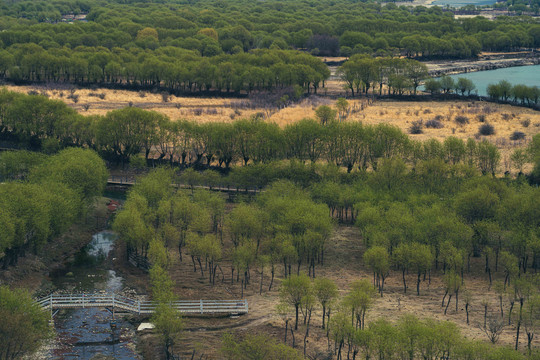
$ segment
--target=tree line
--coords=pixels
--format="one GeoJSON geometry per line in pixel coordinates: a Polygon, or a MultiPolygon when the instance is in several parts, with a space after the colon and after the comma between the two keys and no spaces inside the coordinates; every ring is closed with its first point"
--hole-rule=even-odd
{"type": "Polygon", "coordinates": [[[253,91],[268,91],[296,85],[308,92],[316,92],[330,75],[328,68],[321,60],[307,54],[290,50],[262,49],[247,53],[229,54],[213,54],[207,53],[204,57],[194,51],[171,47],[160,48],[156,51],[118,48],[110,49],[85,45],[70,49],[45,49],[38,44],[12,45],[14,46],[0,52],[0,75],[8,80],[16,82],[49,82],[75,84],[92,84],[110,86],[155,87],[178,93],[192,93],[213,91],[220,93],[249,93],[253,91]]]}
{"type": "Polygon", "coordinates": [[[416,60],[386,57],[374,58],[363,55],[355,55],[338,68],[337,72],[352,96],[360,94],[368,94],[369,89],[372,88],[372,93],[382,95],[383,91],[383,86],[387,86],[387,93],[394,95],[403,95],[405,91],[412,89],[415,96],[419,86],[428,76],[428,70],[426,65],[416,60]]]}
{"type": "MultiPolygon", "coordinates": [[[[443,143],[433,139],[423,142],[412,140],[398,128],[386,124],[364,125],[359,122],[345,122],[343,113],[338,119],[338,112],[323,105],[318,113],[318,120],[306,119],[288,125],[282,129],[275,124],[265,122],[256,118],[235,121],[231,123],[214,123],[200,124],[189,121],[172,121],[162,114],[133,107],[112,111],[103,116],[82,116],[60,101],[53,101],[38,95],[25,95],[1,90],[0,95],[0,133],[3,139],[15,141],[23,146],[53,153],[64,147],[71,146],[86,147],[97,150],[105,159],[125,163],[142,152],[147,160],[186,166],[207,167],[226,169],[235,164],[256,164],[288,159],[313,162],[324,161],[352,170],[377,169],[379,162],[384,159],[400,156],[414,168],[419,161],[436,158],[450,164],[467,164],[475,167],[484,173],[496,174],[501,157],[497,147],[486,140],[478,142],[472,138],[466,141],[453,137],[447,138],[443,143]]],[[[524,157],[519,168],[528,160],[524,157]]]]}
{"type": "Polygon", "coordinates": [[[502,100],[506,101],[511,98],[512,98],[515,103],[519,102],[522,104],[538,104],[540,97],[540,90],[538,86],[528,86],[521,84],[511,85],[507,80],[502,80],[498,83],[494,84],[489,84],[487,88],[487,93],[490,98],[497,100],[502,100]]]}

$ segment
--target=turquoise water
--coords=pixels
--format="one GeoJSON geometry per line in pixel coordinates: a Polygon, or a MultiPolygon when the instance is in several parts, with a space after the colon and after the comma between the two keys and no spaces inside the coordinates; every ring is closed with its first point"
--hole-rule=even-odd
{"type": "Polygon", "coordinates": [[[477,89],[478,95],[487,96],[486,89],[489,84],[497,83],[502,80],[508,80],[512,85],[521,84],[529,86],[540,86],[540,65],[534,65],[532,66],[523,66],[497,69],[493,70],[473,72],[463,74],[451,75],[449,76],[456,80],[460,77],[468,78],[473,81],[477,89]]]}
{"type": "Polygon", "coordinates": [[[450,7],[459,8],[468,5],[473,5],[477,6],[490,5],[494,4],[498,1],[494,0],[437,0],[432,3],[432,5],[436,5],[442,7],[444,7],[448,5],[450,7]]]}

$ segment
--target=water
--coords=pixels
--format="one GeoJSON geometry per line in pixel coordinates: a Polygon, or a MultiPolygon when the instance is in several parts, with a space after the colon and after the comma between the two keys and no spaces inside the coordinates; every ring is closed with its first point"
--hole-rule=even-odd
{"type": "Polygon", "coordinates": [[[502,80],[508,80],[512,85],[521,84],[529,86],[540,86],[540,65],[534,65],[530,66],[525,66],[513,67],[467,73],[454,75],[449,75],[455,80],[462,77],[472,80],[476,87],[479,96],[487,96],[487,86],[490,84],[497,83],[502,80]]]}
{"type": "Polygon", "coordinates": [[[483,6],[484,5],[492,5],[496,3],[496,0],[435,0],[432,4],[432,5],[436,5],[441,7],[445,7],[448,5],[449,7],[460,8],[467,5],[483,6]]]}
{"type": "MultiPolygon", "coordinates": [[[[92,308],[88,309],[76,309],[56,314],[55,323],[57,334],[56,345],[47,358],[52,359],[77,359],[90,360],[99,354],[113,357],[120,360],[140,359],[135,350],[135,337],[134,330],[131,324],[119,317],[116,318],[116,328],[113,332],[110,326],[112,315],[107,309],[92,308]]],[[[54,285],[64,293],[120,292],[123,287],[123,279],[116,274],[114,270],[108,269],[104,261],[109,255],[113,248],[117,236],[111,232],[104,231],[94,235],[91,242],[77,255],[73,264],[52,275],[54,285]]]]}

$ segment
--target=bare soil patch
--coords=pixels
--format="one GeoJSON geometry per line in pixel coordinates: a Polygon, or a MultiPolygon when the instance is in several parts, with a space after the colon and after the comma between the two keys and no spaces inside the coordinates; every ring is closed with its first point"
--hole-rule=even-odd
{"type": "MultiPolygon", "coordinates": [[[[451,321],[456,323],[464,336],[470,339],[488,340],[478,326],[483,322],[484,311],[483,302],[488,302],[488,314],[500,315],[497,294],[488,286],[487,277],[483,275],[482,259],[473,258],[471,264],[471,274],[465,274],[465,286],[472,294],[470,314],[470,325],[466,325],[466,315],[463,301],[459,301],[458,312],[455,311],[455,302],[453,298],[446,316],[441,304],[444,291],[441,271],[433,271],[430,284],[427,280],[422,282],[420,296],[415,295],[415,274],[406,275],[409,287],[407,294],[403,293],[401,273],[393,272],[386,282],[384,296],[375,298],[373,306],[367,313],[367,322],[381,317],[394,322],[405,314],[414,314],[421,318],[432,318],[442,321],[451,321]]],[[[259,270],[252,270],[251,283],[244,292],[244,297],[249,301],[250,312],[246,315],[235,317],[186,317],[186,330],[175,352],[189,358],[195,349],[197,358],[202,355],[207,359],[220,359],[219,350],[223,334],[228,332],[241,336],[248,334],[264,334],[283,341],[284,331],[284,322],[276,313],[275,308],[279,301],[279,284],[282,278],[283,270],[278,265],[272,291],[268,291],[270,276],[266,268],[263,283],[263,292],[259,296],[260,276],[259,270]]],[[[325,265],[316,267],[318,277],[323,276],[334,280],[339,288],[341,297],[346,294],[351,282],[361,279],[372,280],[372,273],[364,266],[362,258],[364,248],[359,231],[356,227],[339,226],[329,241],[325,257],[327,261],[325,265]]],[[[184,255],[183,262],[178,261],[178,254],[170,254],[175,257],[170,273],[176,284],[176,294],[183,299],[241,299],[241,285],[235,282],[231,284],[230,268],[227,261],[220,263],[225,275],[224,283],[218,274],[215,286],[210,285],[205,273],[204,278],[198,269],[194,272],[190,257],[184,255]]],[[[328,352],[328,344],[325,330],[321,329],[322,310],[318,307],[313,314],[307,348],[308,355],[313,357],[328,352]]],[[[121,261],[117,263],[128,284],[143,292],[148,283],[147,275],[121,261]]],[[[139,347],[146,359],[153,359],[162,352],[157,335],[150,333],[141,334],[139,347]]],[[[500,339],[499,344],[511,345],[514,341],[515,326],[506,327],[500,339]]],[[[305,327],[300,321],[299,329],[295,332],[296,348],[302,352],[305,327]]],[[[509,304],[504,299],[504,310],[507,317],[509,304]]],[[[527,341],[522,338],[520,345],[524,349],[527,341]]],[[[288,344],[292,345],[292,339],[289,332],[287,339],[288,344]]],[[[535,340],[535,345],[540,345],[539,340],[535,340]]],[[[306,271],[303,265],[301,271],[306,271]]]]}

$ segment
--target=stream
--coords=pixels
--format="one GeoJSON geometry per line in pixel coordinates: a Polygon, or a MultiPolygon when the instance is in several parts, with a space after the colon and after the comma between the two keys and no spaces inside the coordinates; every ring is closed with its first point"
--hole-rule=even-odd
{"type": "MultiPolygon", "coordinates": [[[[81,359],[85,360],[102,359],[115,359],[122,360],[141,359],[136,350],[136,339],[134,326],[121,316],[116,316],[116,329],[111,328],[112,314],[106,309],[96,308],[65,310],[55,315],[56,338],[53,345],[44,358],[49,359],[81,359]]],[[[117,235],[109,231],[103,231],[93,235],[91,242],[77,254],[74,261],[63,269],[50,274],[57,293],[70,294],[83,293],[113,293],[131,296],[124,288],[123,278],[119,276],[111,268],[108,258],[114,246],[117,235]]]]}

